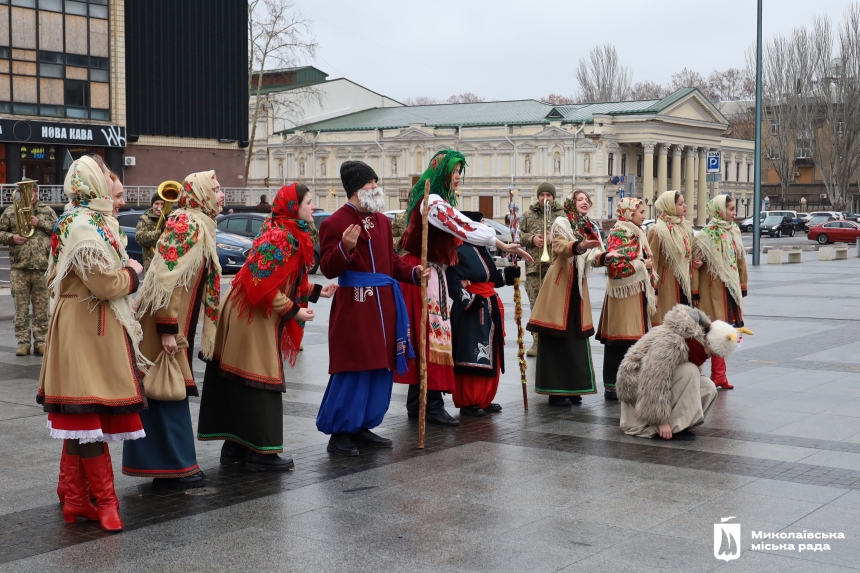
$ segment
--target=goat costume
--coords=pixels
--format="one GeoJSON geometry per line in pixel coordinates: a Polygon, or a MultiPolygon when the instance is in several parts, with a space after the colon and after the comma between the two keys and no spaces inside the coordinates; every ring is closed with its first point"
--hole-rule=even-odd
{"type": "Polygon", "coordinates": [[[721,321],[712,322],[702,311],[683,305],[677,305],[665,315],[663,324],[653,329],[639,340],[627,353],[619,368],[616,390],[621,403],[621,428],[628,435],[650,438],[658,434],[657,426],[670,423],[673,435],[703,423],[717,393],[714,383],[701,373],[700,367],[706,361],[705,346],[709,347],[715,355],[725,357],[737,347],[737,333],[731,326],[721,321]]]}

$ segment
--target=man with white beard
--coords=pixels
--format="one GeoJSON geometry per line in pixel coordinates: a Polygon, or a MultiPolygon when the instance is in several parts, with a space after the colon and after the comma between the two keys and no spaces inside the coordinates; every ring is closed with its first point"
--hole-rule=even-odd
{"type": "Polygon", "coordinates": [[[424,269],[405,263],[394,253],[391,223],[382,212],[385,197],[377,185],[378,177],[370,166],[360,161],[345,161],[341,167],[341,179],[349,201],[320,225],[320,269],[327,278],[338,278],[338,288],[332,304],[329,322],[330,379],[317,417],[317,430],[331,436],[327,451],[340,455],[354,456],[359,454],[359,448],[390,448],[393,442],[370,431],[381,423],[390,403],[395,369],[402,373],[407,370],[406,358],[415,356],[409,334],[409,318],[398,281],[419,285],[424,269]]]}

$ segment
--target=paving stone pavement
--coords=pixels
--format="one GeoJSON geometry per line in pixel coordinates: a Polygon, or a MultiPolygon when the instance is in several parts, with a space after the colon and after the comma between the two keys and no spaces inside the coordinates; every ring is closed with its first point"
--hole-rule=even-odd
{"type": "MultiPolygon", "coordinates": [[[[317,306],[318,321],[309,325],[303,354],[289,375],[284,401],[285,448],[295,459],[296,471],[285,474],[247,473],[233,466],[218,466],[219,442],[197,442],[198,460],[209,478],[207,488],[186,492],[154,492],[148,481],[119,474],[120,447],[112,446],[125,531],[111,536],[92,523],[64,524],[55,495],[61,443],[48,437],[45,416],[35,402],[40,357],[14,357],[10,296],[0,297],[0,548],[0,571],[183,571],[507,571],[634,572],[679,571],[832,572],[860,570],[860,344],[859,258],[821,263],[809,252],[801,265],[751,267],[746,323],[755,333],[727,363],[734,390],[721,392],[695,442],[668,442],[627,437],[618,428],[619,407],[598,395],[585,397],[581,405],[565,409],[549,408],[545,397],[529,392],[530,410],[524,412],[516,367],[515,324],[508,319],[507,360],[498,398],[504,412],[481,419],[465,418],[457,430],[428,426],[426,449],[416,449],[417,425],[405,416],[405,388],[396,385],[391,407],[379,433],[394,440],[395,447],[347,459],[330,457],[313,421],[327,381],[327,300],[317,306]],[[741,525],[740,558],[727,563],[714,557],[714,526],[730,515],[741,525]],[[804,532],[843,533],[845,538],[829,540],[829,551],[797,551],[802,539],[753,540],[757,531],[795,536],[804,532]],[[794,551],[778,547],[792,542],[794,551]]],[[[597,271],[590,285],[598,314],[605,276],[597,271]]],[[[509,318],[513,316],[512,288],[501,290],[509,318]]],[[[595,366],[600,371],[603,347],[592,343],[595,366]]],[[[533,359],[529,359],[528,387],[533,388],[533,359]]],[[[192,416],[196,423],[199,400],[192,399],[192,416]]],[[[201,381],[203,364],[197,362],[194,369],[201,381]]]]}

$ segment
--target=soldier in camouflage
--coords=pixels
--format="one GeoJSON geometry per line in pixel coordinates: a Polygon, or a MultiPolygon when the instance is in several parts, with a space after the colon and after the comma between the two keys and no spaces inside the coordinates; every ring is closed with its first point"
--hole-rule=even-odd
{"type": "MultiPolygon", "coordinates": [[[[546,228],[549,229],[556,218],[564,214],[562,205],[555,201],[556,193],[555,186],[548,182],[544,182],[537,189],[537,201],[526,212],[520,224],[521,244],[534,259],[534,262],[526,262],[526,278],[525,285],[531,308],[533,308],[545,275],[549,269],[550,263],[541,263],[540,259],[544,242],[544,207],[545,203],[550,203],[550,214],[546,221],[546,228]]],[[[527,356],[537,356],[538,333],[532,333],[533,343],[531,347],[527,352],[527,356]]],[[[551,257],[551,245],[546,245],[549,250],[551,257]]]]}
{"type": "Polygon", "coordinates": [[[394,243],[394,250],[398,255],[402,255],[404,252],[400,247],[400,240],[406,229],[408,224],[407,217],[407,213],[405,210],[402,212],[397,214],[394,218],[392,225],[392,232],[394,243]]]}
{"type": "Polygon", "coordinates": [[[163,230],[157,229],[157,224],[164,206],[164,202],[157,193],[151,198],[151,208],[141,215],[136,228],[135,240],[140,244],[143,254],[143,266],[144,272],[146,272],[153,258],[156,245],[163,230]]]}
{"type": "Polygon", "coordinates": [[[33,236],[26,238],[21,236],[18,232],[14,206],[9,206],[0,217],[0,243],[10,247],[11,279],[11,291],[15,307],[14,333],[18,341],[16,356],[25,356],[30,354],[31,342],[30,305],[33,309],[32,334],[35,345],[35,353],[43,356],[45,349],[45,340],[48,324],[49,300],[46,273],[50,256],[51,236],[57,217],[53,209],[38,199],[38,192],[34,187],[33,212],[30,221],[35,230],[33,236]]]}

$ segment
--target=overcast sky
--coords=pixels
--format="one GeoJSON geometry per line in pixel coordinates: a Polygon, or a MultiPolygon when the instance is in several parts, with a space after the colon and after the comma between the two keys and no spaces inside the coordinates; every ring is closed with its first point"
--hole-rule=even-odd
{"type": "MultiPolygon", "coordinates": [[[[552,92],[568,96],[578,90],[574,74],[578,61],[596,44],[614,43],[621,63],[630,67],[634,82],[650,80],[666,84],[673,73],[687,67],[706,75],[715,69],[744,68],[744,48],[756,40],[756,0],[722,0],[714,3],[701,0],[591,0],[456,0],[452,1],[380,0],[296,0],[297,7],[314,20],[314,33],[320,45],[317,59],[309,63],[330,74],[329,79],[344,77],[396,100],[423,95],[445,99],[453,93],[472,92],[489,100],[537,99],[552,92]]],[[[764,0],[763,32],[765,39],[810,23],[815,15],[827,13],[836,24],[849,4],[848,0],[764,0]]]]}

